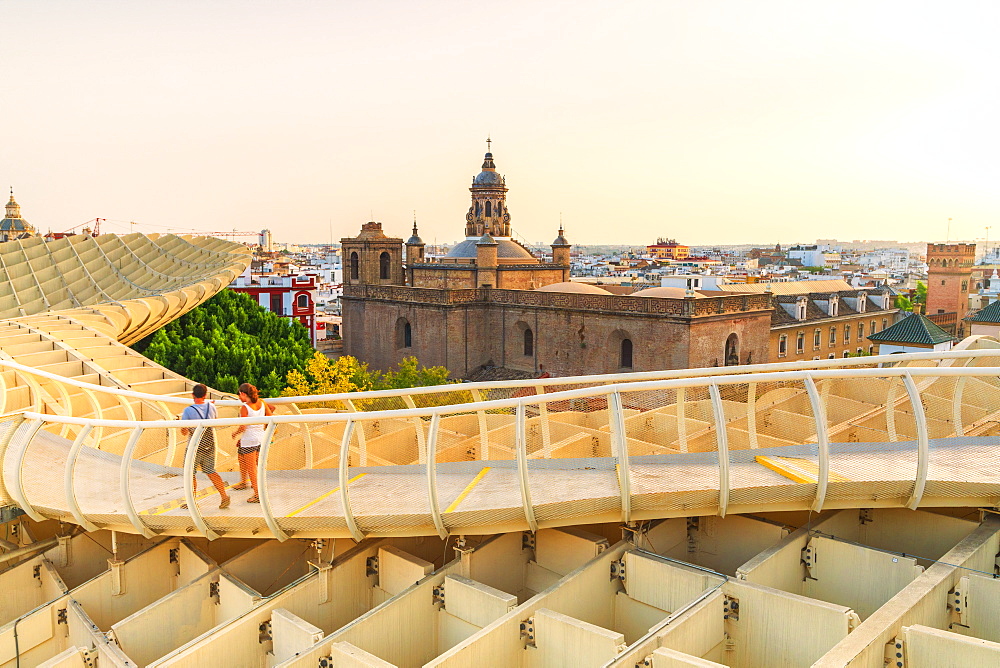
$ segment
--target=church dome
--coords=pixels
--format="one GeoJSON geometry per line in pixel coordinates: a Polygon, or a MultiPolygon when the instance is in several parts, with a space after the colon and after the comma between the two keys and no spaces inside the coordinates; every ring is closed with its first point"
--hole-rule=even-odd
{"type": "MultiPolygon", "coordinates": [[[[646,297],[665,298],[682,299],[688,296],[687,292],[684,288],[676,287],[656,287],[649,288],[632,293],[630,296],[637,297],[646,297]]],[[[693,295],[696,298],[704,298],[701,294],[694,292],[693,295]]]]}
{"type": "Polygon", "coordinates": [[[15,200],[12,191],[10,197],[5,209],[5,216],[0,222],[0,233],[25,233],[34,234],[36,229],[21,216],[20,207],[15,200]]]}
{"type": "MultiPolygon", "coordinates": [[[[536,261],[536,259],[528,250],[511,240],[503,238],[493,238],[498,247],[498,258],[503,259],[536,261]]],[[[464,240],[449,250],[445,257],[447,259],[475,259],[477,255],[476,247],[481,238],[464,240]]]]}
{"type": "Polygon", "coordinates": [[[495,164],[493,161],[493,156],[491,152],[486,152],[484,161],[481,172],[473,178],[473,186],[504,186],[504,179],[500,174],[495,171],[495,164]]]}
{"type": "Polygon", "coordinates": [[[585,294],[596,294],[607,295],[611,293],[595,285],[578,282],[561,282],[544,286],[536,289],[536,291],[547,292],[555,292],[585,294]]]}

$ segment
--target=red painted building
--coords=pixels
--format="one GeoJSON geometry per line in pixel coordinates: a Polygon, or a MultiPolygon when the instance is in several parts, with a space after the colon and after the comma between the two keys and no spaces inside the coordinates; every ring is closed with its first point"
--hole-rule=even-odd
{"type": "Polygon", "coordinates": [[[317,342],[317,326],[315,307],[317,286],[315,275],[249,275],[238,276],[229,287],[235,291],[249,294],[264,308],[283,317],[296,319],[310,330],[311,342],[315,348],[317,342]]]}

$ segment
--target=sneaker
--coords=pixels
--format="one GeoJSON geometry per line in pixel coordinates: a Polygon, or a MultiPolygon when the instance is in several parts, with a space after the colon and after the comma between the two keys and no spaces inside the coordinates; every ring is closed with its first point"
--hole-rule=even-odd
{"type": "Polygon", "coordinates": [[[227,494],[227,496],[223,498],[219,506],[219,509],[225,509],[229,507],[231,500],[229,496],[227,494]]]}

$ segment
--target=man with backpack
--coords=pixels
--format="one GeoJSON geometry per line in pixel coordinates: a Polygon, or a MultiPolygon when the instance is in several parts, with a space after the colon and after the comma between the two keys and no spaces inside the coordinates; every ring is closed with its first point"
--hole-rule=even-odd
{"type": "MultiPolygon", "coordinates": [[[[219,508],[224,509],[230,506],[230,497],[227,492],[225,484],[221,477],[215,470],[215,445],[214,430],[210,427],[206,427],[202,433],[195,456],[195,473],[200,468],[208,477],[218,491],[222,499],[219,508]]],[[[218,417],[215,405],[206,401],[208,390],[205,384],[197,384],[193,387],[192,394],[194,403],[184,409],[180,417],[183,420],[214,419],[218,417]]],[[[181,428],[182,435],[189,436],[196,430],[192,428],[181,428]]],[[[194,481],[194,492],[197,493],[197,480],[195,476],[194,481]]]]}

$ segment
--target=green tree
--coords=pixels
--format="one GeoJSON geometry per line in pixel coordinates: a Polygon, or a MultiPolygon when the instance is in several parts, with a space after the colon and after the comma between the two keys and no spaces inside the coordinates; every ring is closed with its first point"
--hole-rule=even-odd
{"type": "MultiPolygon", "coordinates": [[[[307,361],[303,370],[294,369],[288,372],[286,379],[287,385],[282,392],[282,396],[301,396],[433,386],[459,382],[449,378],[449,371],[442,366],[427,367],[420,365],[415,357],[404,358],[395,370],[384,372],[369,370],[367,365],[350,356],[344,356],[332,361],[318,351],[307,361]]],[[[439,405],[466,402],[472,400],[468,392],[450,392],[420,405],[439,405]]],[[[372,405],[362,407],[405,408],[400,398],[399,405],[384,405],[386,400],[374,398],[372,405]]],[[[310,406],[341,409],[346,408],[339,402],[318,402],[310,406]]]]}
{"type": "Polygon", "coordinates": [[[227,289],[132,347],[152,360],[175,372],[224,392],[235,393],[240,382],[251,382],[259,388],[262,396],[271,397],[278,396],[286,385],[285,380],[290,371],[303,369],[314,354],[308,330],[298,322],[283,318],[264,309],[249,295],[227,289]]]}

